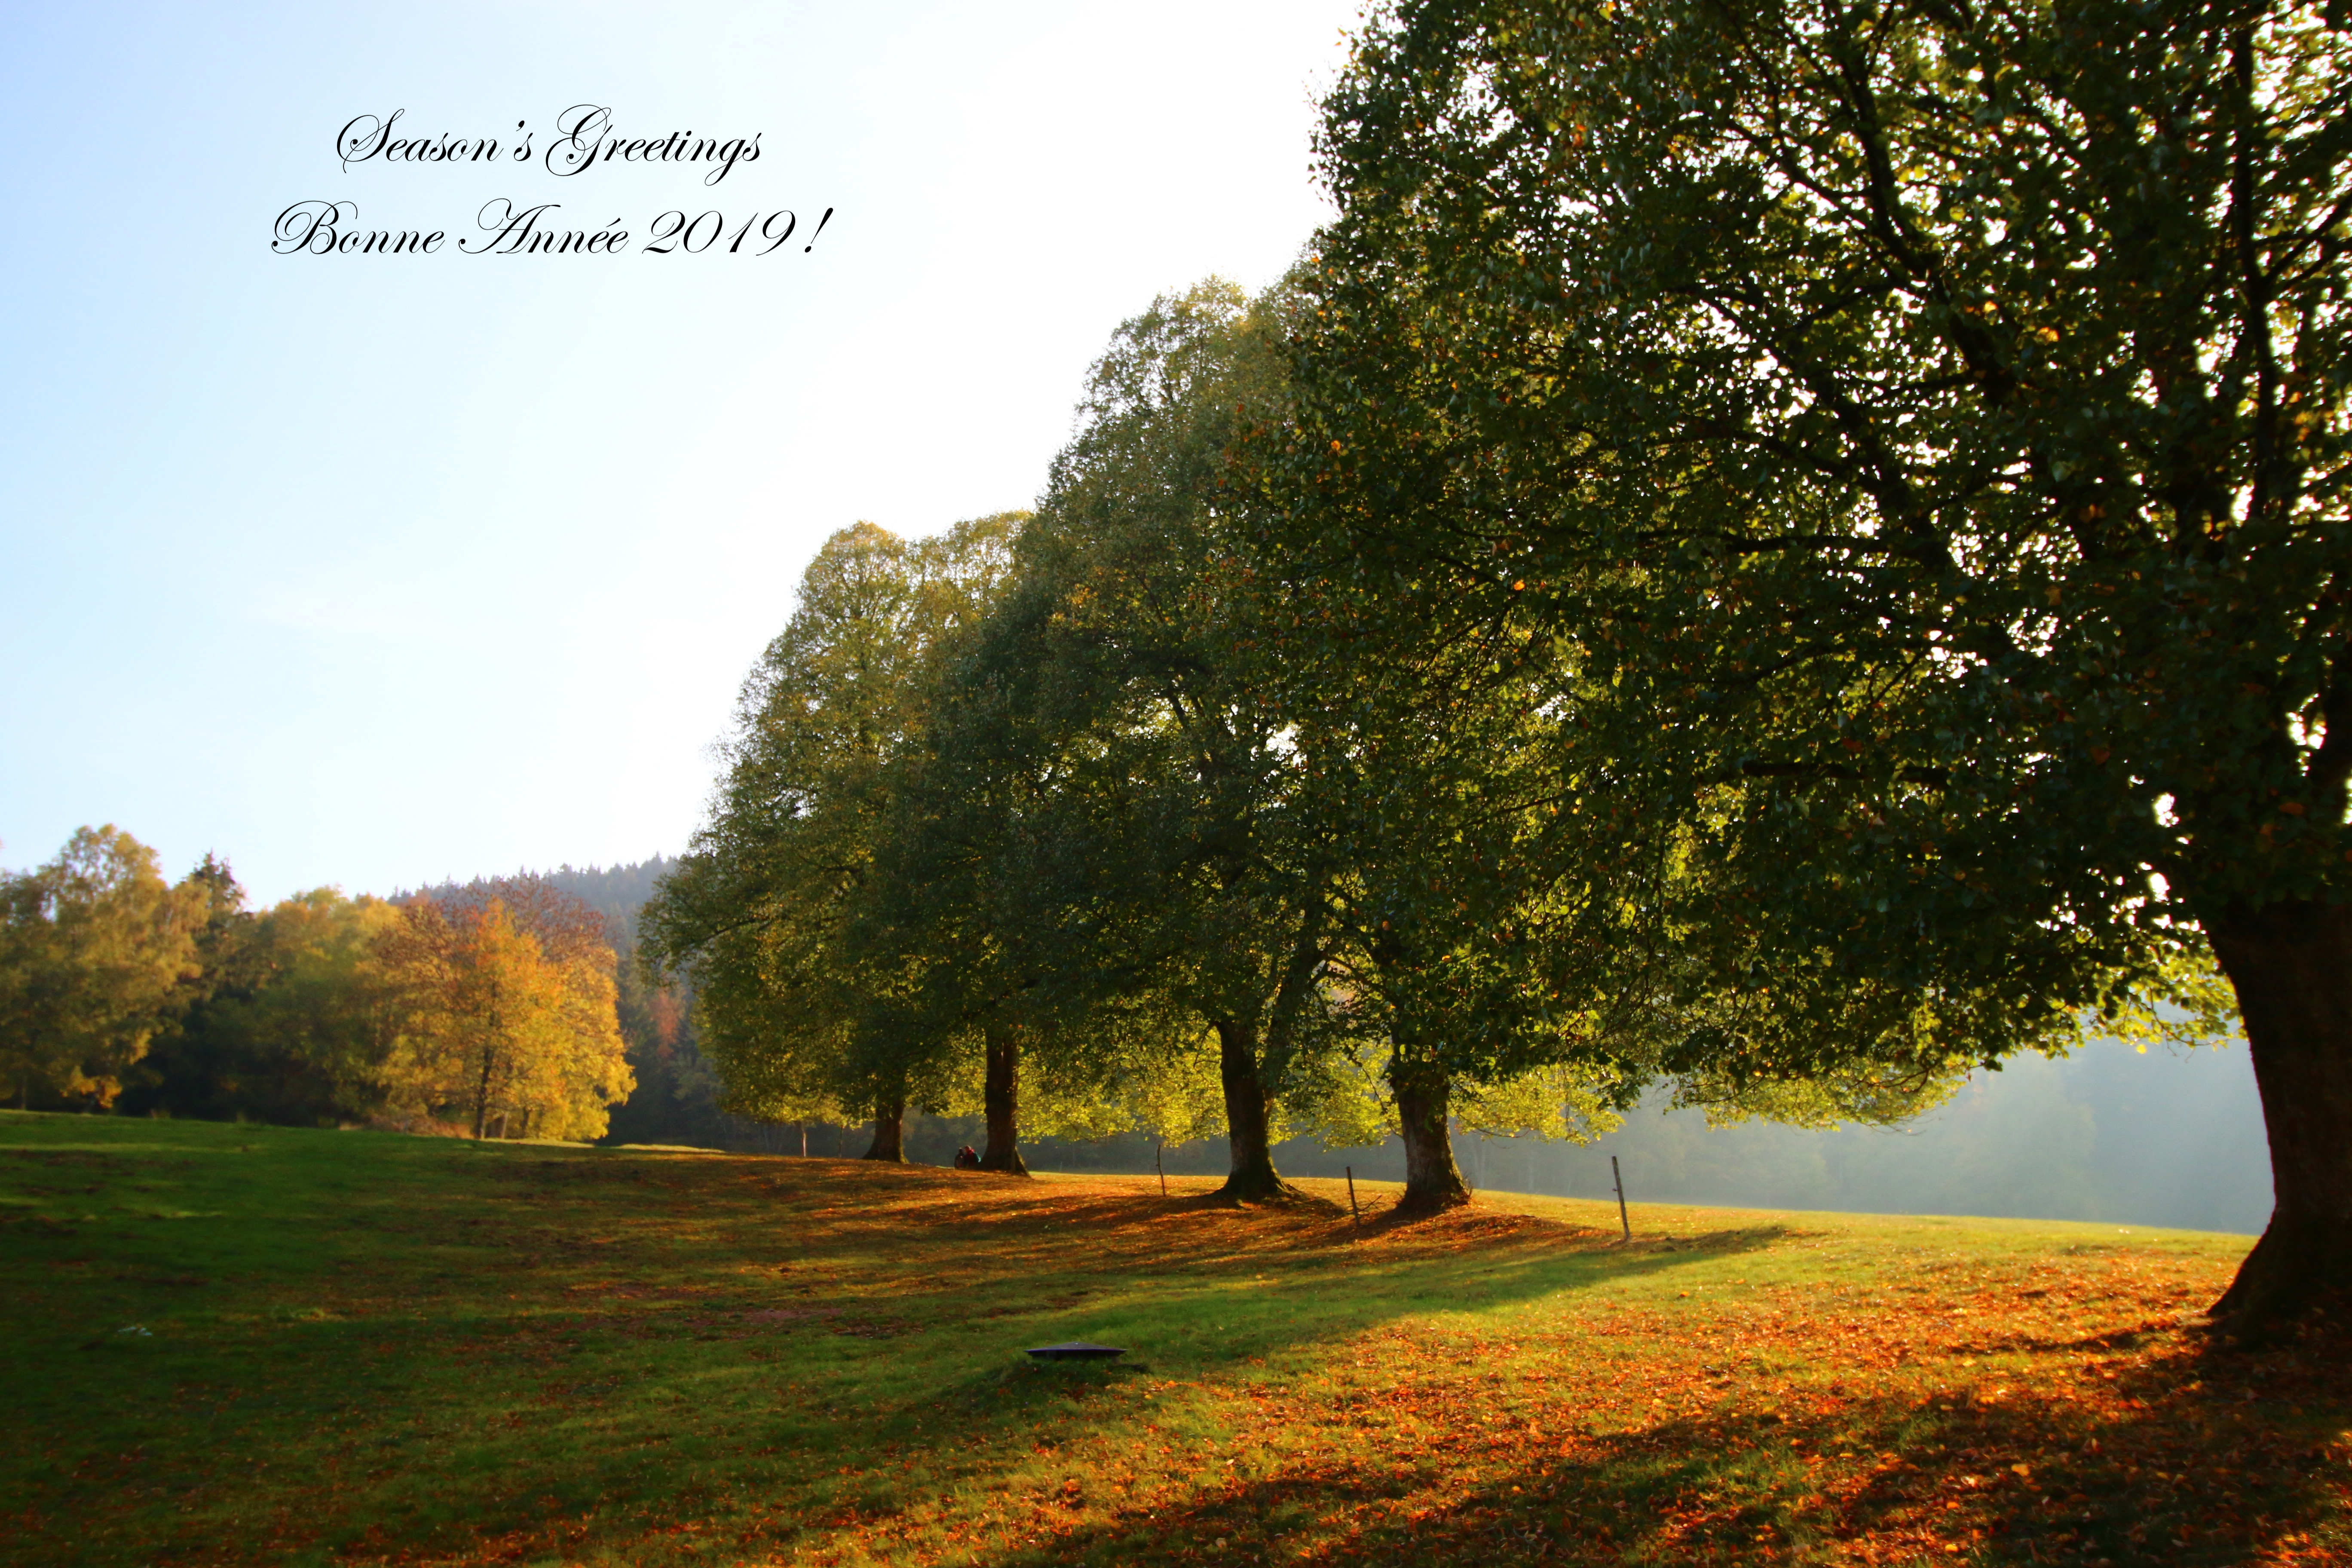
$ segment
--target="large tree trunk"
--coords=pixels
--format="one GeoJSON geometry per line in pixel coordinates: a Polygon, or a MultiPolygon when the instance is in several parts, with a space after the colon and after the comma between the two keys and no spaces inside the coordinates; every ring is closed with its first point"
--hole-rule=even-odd
{"type": "Polygon", "coordinates": [[[875,1110],[875,1133],[873,1144],[863,1157],[865,1160],[900,1163],[906,1163],[903,1152],[903,1122],[905,1109],[904,1091],[877,1094],[875,1110]]]}
{"type": "Polygon", "coordinates": [[[1467,1204],[1471,1198],[1454,1161],[1448,1128],[1450,1085],[1444,1075],[1401,1063],[1391,1066],[1391,1087],[1396,1101],[1406,1161],[1406,1186],[1396,1210],[1404,1215],[1424,1215],[1467,1204]]]}
{"type": "Polygon", "coordinates": [[[985,1147],[981,1159],[981,1169],[1024,1175],[1028,1174],[1017,1146],[1019,1033],[1012,1025],[990,1024],[984,1033],[985,1050],[983,1100],[986,1126],[985,1147]]]}
{"type": "Polygon", "coordinates": [[[1262,1043],[1256,1025],[1234,1019],[1217,1021],[1222,1083],[1229,1131],[1231,1169],[1218,1196],[1230,1202],[1259,1202],[1304,1196],[1281,1179],[1270,1157],[1271,1083],[1287,1076],[1297,1043],[1298,1023],[1307,999],[1318,984],[1317,972],[1323,956],[1320,937],[1324,913],[1319,879],[1301,915],[1289,958],[1275,996],[1262,1043]]]}
{"type": "Polygon", "coordinates": [[[1269,1139],[1269,1105],[1258,1063],[1256,1032],[1249,1024],[1235,1020],[1219,1020],[1214,1026],[1220,1041],[1221,1074],[1229,1134],[1231,1163],[1229,1176],[1217,1196],[1232,1202],[1260,1202],[1291,1194],[1272,1163],[1269,1139]]]}
{"type": "Polygon", "coordinates": [[[2239,1002],[2264,1113],[2274,1190],[2273,1213],[2266,1230],[2212,1311],[2243,1331],[2294,1315],[2326,1293],[2352,1288],[2352,910],[2314,902],[2284,900],[2254,910],[2232,910],[2208,922],[2208,934],[2239,1002]]]}

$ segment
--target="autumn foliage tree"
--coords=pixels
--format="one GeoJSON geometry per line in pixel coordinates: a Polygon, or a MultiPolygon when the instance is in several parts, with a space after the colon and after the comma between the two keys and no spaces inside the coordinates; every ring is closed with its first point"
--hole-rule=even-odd
{"type": "Polygon", "coordinates": [[[497,883],[480,896],[446,900],[419,896],[407,900],[373,944],[378,979],[396,1019],[382,1077],[394,1102],[425,1114],[458,1113],[478,1139],[495,1129],[499,1135],[590,1140],[604,1132],[609,1107],[625,1099],[635,1082],[623,1051],[614,1005],[614,954],[593,911],[541,883],[497,883]]]}

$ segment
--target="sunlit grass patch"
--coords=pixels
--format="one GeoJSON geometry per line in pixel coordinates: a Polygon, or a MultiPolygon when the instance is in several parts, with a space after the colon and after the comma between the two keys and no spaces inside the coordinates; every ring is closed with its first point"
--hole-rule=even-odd
{"type": "Polygon", "coordinates": [[[1302,1184],[1328,1205],[1240,1212],[1205,1203],[1206,1183],[1112,1177],[1019,1179],[845,1163],[14,1115],[0,1116],[0,1311],[9,1422],[0,1472],[11,1561],[731,1563],[2321,1562],[2345,1558],[2346,1373],[2333,1333],[2250,1356],[2210,1356],[2190,1318],[2224,1283],[2244,1240],[2106,1226],[1637,1206],[1627,1245],[1612,1205],[1499,1194],[1420,1226],[1387,1222],[1393,1189],[1359,1182],[1360,1226],[1339,1183],[1302,1184]],[[1113,1365],[1035,1365],[1022,1348],[1076,1337],[1129,1346],[1113,1365]]]}

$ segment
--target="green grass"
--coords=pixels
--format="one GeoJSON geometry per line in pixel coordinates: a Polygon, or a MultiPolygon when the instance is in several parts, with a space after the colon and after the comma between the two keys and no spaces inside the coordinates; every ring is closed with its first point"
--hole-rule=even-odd
{"type": "Polygon", "coordinates": [[[2254,1355],[2213,1353],[2189,1318],[2226,1282],[2244,1239],[2096,1226],[1637,1207],[1629,1247],[1611,1205],[1498,1194],[1430,1225],[1353,1226],[1343,1210],[1230,1212],[1140,1178],[1010,1178],[796,1160],[0,1113],[1,1559],[12,1563],[418,1562],[807,1563],[1749,1562],[2204,1563],[2347,1561],[2347,1358],[2332,1328],[2254,1355]],[[1112,1367],[1033,1365],[1021,1347],[1080,1336],[1131,1347],[1112,1367]]]}

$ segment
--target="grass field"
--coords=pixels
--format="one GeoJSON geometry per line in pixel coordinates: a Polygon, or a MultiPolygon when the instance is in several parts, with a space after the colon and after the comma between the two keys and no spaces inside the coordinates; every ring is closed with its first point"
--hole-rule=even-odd
{"type": "Polygon", "coordinates": [[[1424,1226],[1362,1227],[1336,1212],[1226,1211],[1138,1178],[1010,1178],[801,1160],[0,1113],[0,1561],[21,1564],[276,1562],[700,1563],[2352,1563],[2347,1342],[2328,1327],[2259,1354],[2219,1353],[2185,1321],[2226,1282],[2244,1239],[2106,1226],[1636,1206],[1630,1246],[1602,1205],[1499,1194],[1424,1226]],[[1033,1365],[1020,1348],[1079,1336],[1132,1347],[1110,1368],[1033,1365]]]}

